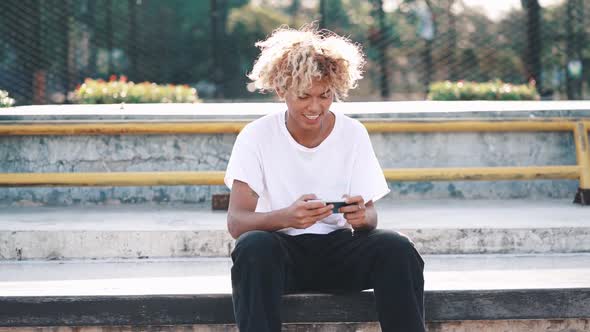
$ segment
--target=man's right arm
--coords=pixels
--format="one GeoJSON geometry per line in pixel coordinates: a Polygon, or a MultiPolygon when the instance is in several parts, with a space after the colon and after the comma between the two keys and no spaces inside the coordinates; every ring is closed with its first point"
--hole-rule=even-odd
{"type": "Polygon", "coordinates": [[[255,230],[275,231],[286,227],[285,223],[286,219],[284,215],[284,209],[274,211],[265,213],[258,213],[254,212],[259,198],[256,192],[250,188],[248,184],[238,180],[234,180],[232,185],[227,218],[227,223],[228,231],[235,240],[242,234],[248,231],[255,230]]]}
{"type": "Polygon", "coordinates": [[[323,202],[306,202],[317,198],[312,194],[303,195],[288,207],[270,212],[255,212],[256,207],[258,200],[258,196],[254,190],[253,191],[247,183],[234,179],[232,186],[230,197],[227,219],[228,231],[235,240],[242,234],[251,230],[274,231],[291,227],[299,229],[303,229],[309,227],[318,221],[332,214],[332,204],[326,206],[323,202]]]}

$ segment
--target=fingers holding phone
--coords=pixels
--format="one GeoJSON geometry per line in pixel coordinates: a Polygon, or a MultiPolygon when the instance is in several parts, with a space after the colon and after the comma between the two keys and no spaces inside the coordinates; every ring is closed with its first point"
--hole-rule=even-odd
{"type": "Polygon", "coordinates": [[[317,197],[313,194],[307,194],[302,196],[286,209],[286,227],[301,229],[310,227],[318,221],[327,217],[333,213],[332,210],[333,206],[317,199],[317,197]]]}
{"type": "Polygon", "coordinates": [[[344,195],[345,201],[348,204],[345,206],[340,208],[340,212],[344,213],[344,217],[351,226],[356,229],[364,227],[368,225],[366,218],[365,212],[366,208],[365,203],[363,197],[359,195],[355,196],[344,195]]]}

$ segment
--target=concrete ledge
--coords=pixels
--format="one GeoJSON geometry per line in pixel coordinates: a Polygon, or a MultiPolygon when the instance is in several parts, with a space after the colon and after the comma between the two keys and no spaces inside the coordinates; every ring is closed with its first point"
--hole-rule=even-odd
{"type": "MultiPolygon", "coordinates": [[[[169,257],[228,257],[233,249],[235,242],[225,230],[181,231],[168,230],[154,231],[118,231],[114,230],[96,231],[69,231],[0,231],[0,259],[7,260],[45,259],[53,260],[70,259],[119,258],[134,258],[139,259],[169,257]]],[[[514,254],[537,253],[579,253],[590,252],[590,227],[578,227],[576,228],[541,228],[521,229],[507,228],[503,229],[475,228],[441,229],[395,229],[409,236],[415,243],[420,252],[426,254],[484,254],[507,253],[514,254]]]]}
{"type": "MultiPolygon", "coordinates": [[[[234,322],[231,295],[227,294],[213,295],[186,295],[63,297],[0,297],[0,326],[62,326],[85,325],[147,325],[170,324],[230,324],[234,322]]],[[[586,318],[590,316],[590,287],[577,289],[564,289],[461,291],[427,291],[425,297],[425,308],[428,321],[479,320],[586,318]]],[[[282,315],[284,323],[323,322],[368,322],[377,320],[373,293],[368,291],[358,293],[336,294],[293,294],[284,296],[282,315]]]]}
{"type": "MultiPolygon", "coordinates": [[[[508,331],[531,332],[554,332],[558,331],[577,332],[586,332],[590,330],[590,319],[548,319],[544,320],[481,320],[434,322],[427,322],[427,332],[504,332],[508,331]]],[[[140,327],[131,325],[121,326],[85,326],[57,327],[53,326],[45,327],[0,327],[0,332],[124,332],[137,332],[139,327],[146,331],[169,332],[239,332],[235,324],[188,324],[184,325],[164,325],[140,327]]],[[[339,322],[337,323],[283,323],[282,332],[291,332],[382,332],[378,322],[339,322]]]]}
{"type": "MultiPolygon", "coordinates": [[[[226,212],[212,211],[209,206],[191,204],[163,206],[141,205],[48,207],[5,207],[0,214],[0,260],[104,258],[208,257],[229,256],[235,242],[226,230],[226,212]]],[[[522,201],[518,200],[504,201],[433,200],[409,202],[378,202],[379,228],[397,230],[410,236],[422,254],[523,253],[571,253],[590,252],[590,227],[587,209],[565,200],[522,201]]]]}
{"type": "MultiPolygon", "coordinates": [[[[0,122],[27,121],[81,120],[88,121],[115,120],[164,120],[199,119],[206,120],[255,119],[268,113],[285,109],[284,102],[266,102],[264,103],[208,103],[186,104],[113,104],[91,105],[37,105],[8,108],[0,112],[0,122]]],[[[354,118],[377,119],[390,118],[394,119],[407,118],[453,118],[457,119],[476,118],[507,118],[560,117],[575,118],[590,117],[590,102],[586,101],[398,101],[394,102],[350,102],[334,103],[332,107],[354,118]]]]}

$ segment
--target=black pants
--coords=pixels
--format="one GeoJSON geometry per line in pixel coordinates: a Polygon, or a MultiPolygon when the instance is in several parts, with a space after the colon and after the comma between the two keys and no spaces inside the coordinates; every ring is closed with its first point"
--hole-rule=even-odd
{"type": "Polygon", "coordinates": [[[408,238],[394,231],[376,230],[359,232],[343,229],[324,235],[308,234],[292,236],[277,232],[251,231],[240,236],[231,255],[234,264],[231,270],[234,312],[238,327],[241,332],[281,331],[280,307],[282,294],[311,291],[359,291],[374,288],[378,318],[383,332],[425,332],[424,315],[423,274],[424,262],[408,238]]]}

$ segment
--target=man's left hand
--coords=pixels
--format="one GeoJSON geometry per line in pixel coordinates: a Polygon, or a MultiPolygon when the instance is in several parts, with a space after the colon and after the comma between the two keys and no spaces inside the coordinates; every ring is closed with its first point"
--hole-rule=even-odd
{"type": "Polygon", "coordinates": [[[344,217],[347,221],[355,230],[370,227],[366,217],[366,208],[364,200],[361,195],[356,196],[342,195],[346,200],[347,205],[340,208],[338,212],[344,213],[344,217]]]}

